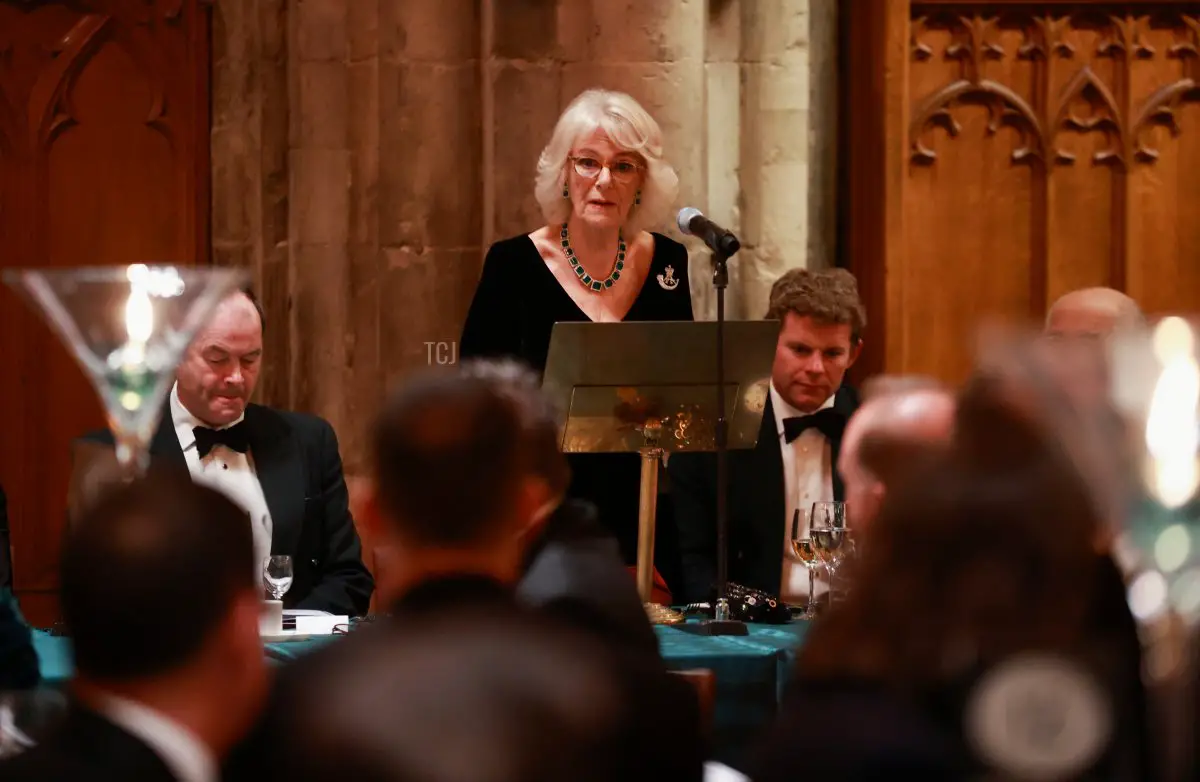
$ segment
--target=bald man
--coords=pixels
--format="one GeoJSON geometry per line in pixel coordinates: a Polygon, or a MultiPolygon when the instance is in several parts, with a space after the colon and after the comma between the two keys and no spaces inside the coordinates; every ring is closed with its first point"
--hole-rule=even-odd
{"type": "Polygon", "coordinates": [[[888,489],[948,441],[951,435],[955,410],[954,398],[949,391],[928,383],[897,383],[890,386],[881,384],[878,392],[870,396],[848,422],[837,466],[844,482],[851,529],[862,529],[870,526],[888,489]]]}
{"type": "MultiPolygon", "coordinates": [[[[262,579],[262,561],[273,555],[291,556],[294,581],[283,599],[284,608],[326,611],[335,615],[365,615],[375,583],[362,560],[361,542],[349,510],[348,495],[336,435],[330,423],[316,416],[275,409],[251,403],[262,361],[264,320],[262,310],[250,290],[234,292],[219,304],[206,326],[197,334],[184,355],[150,447],[152,467],[188,472],[194,481],[215,488],[234,500],[246,512],[253,536],[256,577],[262,579]]],[[[106,430],[87,435],[73,445],[72,508],[77,516],[112,476],[112,433],[106,430]]]]}
{"type": "Polygon", "coordinates": [[[1136,302],[1126,294],[1110,288],[1094,287],[1070,292],[1062,296],[1052,305],[1046,319],[1045,330],[1046,336],[1059,339],[1104,339],[1116,332],[1139,327],[1144,323],[1144,317],[1136,302]]]}

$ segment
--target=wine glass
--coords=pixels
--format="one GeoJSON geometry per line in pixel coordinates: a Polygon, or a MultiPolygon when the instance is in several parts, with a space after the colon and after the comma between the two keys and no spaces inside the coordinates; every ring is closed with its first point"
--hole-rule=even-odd
{"type": "Polygon", "coordinates": [[[810,536],[813,540],[818,553],[824,561],[829,575],[829,584],[830,600],[833,601],[835,581],[838,567],[841,563],[849,547],[846,545],[849,531],[846,526],[846,507],[844,502],[814,502],[811,510],[810,536]]]}
{"type": "Polygon", "coordinates": [[[815,570],[821,566],[821,559],[813,539],[805,533],[801,518],[800,510],[798,507],[794,512],[792,524],[791,543],[793,553],[796,557],[805,567],[808,572],[809,580],[808,600],[805,610],[798,618],[805,619],[812,619],[816,617],[815,606],[815,570]]]}
{"type": "Polygon", "coordinates": [[[264,561],[264,577],[268,593],[270,594],[272,600],[282,600],[283,596],[289,591],[293,581],[293,566],[291,557],[286,555],[274,555],[264,561]]]}

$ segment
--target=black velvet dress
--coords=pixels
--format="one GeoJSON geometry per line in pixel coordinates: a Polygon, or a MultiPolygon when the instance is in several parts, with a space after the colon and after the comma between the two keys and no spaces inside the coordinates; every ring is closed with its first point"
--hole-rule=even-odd
{"type": "MultiPolygon", "coordinates": [[[[527,234],[496,242],[489,250],[459,343],[459,358],[486,357],[511,357],[524,361],[539,373],[544,372],[553,324],[589,320],[554,275],[527,234]]],[[[640,458],[637,454],[569,454],[573,478],[569,495],[595,503],[603,523],[617,537],[625,563],[635,564],[636,554],[640,458]]],[[[624,321],[693,321],[686,248],[681,244],[655,232],[655,248],[649,273],[624,321]],[[659,281],[669,265],[677,286],[666,288],[659,281]]],[[[671,587],[679,572],[676,538],[669,502],[661,496],[656,527],[656,566],[671,587]]]]}

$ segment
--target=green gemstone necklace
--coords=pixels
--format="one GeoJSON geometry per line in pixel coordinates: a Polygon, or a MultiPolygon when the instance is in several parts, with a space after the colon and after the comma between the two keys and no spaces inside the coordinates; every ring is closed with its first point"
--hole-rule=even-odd
{"type": "Polygon", "coordinates": [[[587,273],[575,254],[570,244],[567,223],[564,222],[561,227],[560,237],[566,258],[578,278],[585,287],[593,291],[600,291],[610,288],[619,279],[624,266],[624,262],[626,254],[626,246],[620,233],[618,235],[618,249],[613,270],[606,279],[602,280],[595,279],[587,273]]]}

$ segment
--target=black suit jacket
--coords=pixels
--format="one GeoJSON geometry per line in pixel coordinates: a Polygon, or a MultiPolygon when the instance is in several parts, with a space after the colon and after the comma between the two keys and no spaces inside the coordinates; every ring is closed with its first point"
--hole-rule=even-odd
{"type": "MultiPolygon", "coordinates": [[[[406,631],[424,618],[455,616],[510,620],[515,633],[531,623],[579,632],[577,626],[564,625],[557,618],[520,604],[512,590],[492,580],[474,575],[447,576],[417,585],[391,606],[389,616],[337,643],[325,647],[281,669],[267,709],[257,727],[225,764],[225,782],[290,782],[295,778],[285,771],[293,733],[288,720],[302,709],[299,699],[314,681],[319,681],[331,671],[355,663],[355,649],[365,645],[404,643],[406,631]]],[[[707,752],[702,738],[698,699],[692,685],[620,646],[600,646],[622,686],[620,694],[626,719],[614,751],[621,756],[613,762],[624,771],[618,779],[661,782],[700,782],[703,777],[703,762],[707,752]]]]}
{"type": "MultiPolygon", "coordinates": [[[[270,511],[273,529],[271,554],[292,556],[295,580],[284,598],[285,608],[323,610],[334,614],[365,615],[375,583],[362,560],[361,543],[349,510],[349,499],[335,432],[328,422],[318,416],[279,410],[251,403],[244,411],[255,471],[270,511]]],[[[188,469],[167,407],[150,445],[152,466],[156,469],[188,469]]],[[[109,431],[100,431],[85,436],[85,440],[110,444],[114,441],[109,431]]]]}
{"type": "MultiPolygon", "coordinates": [[[[728,577],[731,581],[778,595],[781,579],[786,506],[782,454],[772,405],[769,396],[755,448],[728,451],[728,577]]],[[[669,457],[668,468],[683,571],[681,602],[694,602],[709,599],[717,570],[717,477],[715,453],[678,453],[669,457]]],[[[842,386],[836,394],[833,407],[848,419],[859,406],[858,392],[850,386],[842,386]]],[[[844,488],[836,467],[841,443],[839,438],[831,441],[833,490],[835,500],[844,500],[844,488]]]]}
{"type": "Polygon", "coordinates": [[[0,763],[0,778],[7,782],[127,782],[134,779],[140,782],[175,782],[175,778],[163,760],[146,744],[100,715],[76,703],[70,709],[62,725],[35,747],[9,760],[0,763]]]}
{"type": "Polygon", "coordinates": [[[657,639],[638,594],[635,582],[624,564],[616,538],[600,522],[595,507],[586,501],[569,500],[556,510],[528,552],[525,573],[517,589],[518,598],[527,604],[593,633],[606,644],[617,645],[650,660],[661,661],[657,639]]]}

